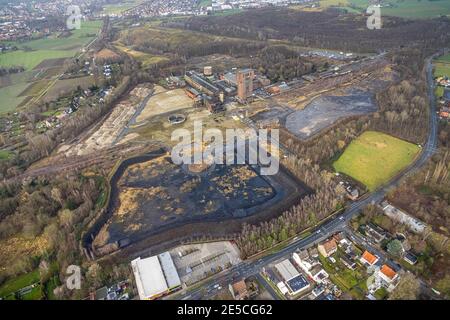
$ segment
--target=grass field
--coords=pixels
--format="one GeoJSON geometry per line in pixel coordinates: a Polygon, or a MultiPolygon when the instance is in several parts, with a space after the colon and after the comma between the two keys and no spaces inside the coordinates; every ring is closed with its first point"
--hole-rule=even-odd
{"type": "MultiPolygon", "coordinates": [[[[450,77],[450,54],[446,55],[445,55],[438,58],[434,61],[434,77],[440,77],[445,76],[450,77]]],[[[444,87],[440,86],[437,86],[435,90],[435,96],[439,98],[443,96],[444,91],[444,87]]]]}
{"type": "Polygon", "coordinates": [[[0,161],[3,160],[7,160],[11,157],[12,157],[13,154],[11,152],[4,150],[0,150],[0,161]]]}
{"type": "Polygon", "coordinates": [[[343,173],[351,177],[364,184],[371,191],[375,190],[381,185],[387,182],[397,173],[409,165],[414,159],[419,152],[420,148],[416,145],[404,141],[379,132],[367,131],[351,143],[340,158],[332,165],[337,172],[343,173]]]}
{"type": "Polygon", "coordinates": [[[5,67],[14,66],[23,66],[26,70],[30,70],[46,59],[67,57],[71,57],[74,53],[72,51],[56,50],[44,50],[30,51],[28,52],[20,50],[17,51],[0,54],[0,66],[7,66],[5,67]]]}
{"type": "Polygon", "coordinates": [[[20,74],[2,77],[0,81],[2,85],[0,89],[0,114],[12,111],[23,102],[27,96],[37,96],[47,88],[45,85],[52,82],[43,79],[44,76],[47,79],[54,77],[61,72],[60,68],[62,61],[56,62],[48,59],[68,58],[72,57],[79,53],[81,48],[93,40],[96,36],[102,25],[102,21],[98,20],[96,21],[86,21],[81,23],[81,29],[72,31],[70,35],[66,37],[60,37],[60,33],[56,33],[48,37],[24,42],[13,43],[20,49],[16,51],[0,54],[0,66],[4,67],[15,66],[23,66],[26,71],[20,74]],[[38,72],[37,70],[30,71],[37,66],[40,70],[39,75],[35,77],[38,72]],[[31,81],[37,81],[30,86],[31,81]]]}
{"type": "Polygon", "coordinates": [[[435,77],[446,76],[450,77],[450,63],[440,62],[435,62],[434,64],[435,68],[434,75],[435,77]]]}
{"type": "MultiPolygon", "coordinates": [[[[443,15],[450,16],[450,1],[446,0],[385,0],[383,3],[390,6],[381,7],[381,15],[402,17],[403,18],[414,18],[418,19],[433,18],[443,15]]],[[[369,5],[369,0],[320,0],[321,8],[327,8],[331,6],[345,8],[353,13],[366,11],[369,5]]]]}
{"type": "Polygon", "coordinates": [[[40,281],[40,277],[38,268],[35,271],[28,273],[12,279],[3,284],[0,288],[0,297],[5,297],[25,287],[40,281]]]}
{"type": "Polygon", "coordinates": [[[26,70],[30,70],[46,59],[71,57],[84,45],[93,40],[101,26],[102,21],[88,21],[83,23],[81,29],[72,31],[71,36],[60,38],[56,34],[47,38],[39,39],[16,44],[20,49],[28,48],[28,51],[22,50],[0,54],[0,66],[13,66],[20,65],[24,66],[26,70]]]}
{"type": "Polygon", "coordinates": [[[450,63],[450,54],[448,54],[443,56],[442,56],[435,60],[437,60],[437,61],[450,63]]]}
{"type": "Polygon", "coordinates": [[[153,55],[131,49],[121,45],[116,45],[115,47],[125,53],[129,55],[142,63],[143,68],[162,62],[170,60],[166,57],[159,55],[153,55]]]}
{"type": "Polygon", "coordinates": [[[24,96],[19,97],[20,94],[26,89],[28,85],[25,81],[17,84],[5,87],[0,89],[0,114],[9,112],[14,110],[25,98],[24,96]]]}
{"type": "Polygon", "coordinates": [[[124,1],[120,3],[116,4],[108,4],[103,6],[103,13],[108,14],[119,14],[136,6],[145,1],[143,0],[131,0],[127,1],[124,1]]]}

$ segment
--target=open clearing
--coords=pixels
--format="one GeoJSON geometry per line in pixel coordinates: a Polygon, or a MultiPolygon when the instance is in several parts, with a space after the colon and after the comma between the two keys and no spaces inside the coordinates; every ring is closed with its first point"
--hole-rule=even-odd
{"type": "Polygon", "coordinates": [[[114,106],[112,112],[108,115],[106,119],[99,127],[95,127],[89,134],[85,140],[76,143],[72,145],[64,145],[58,150],[61,152],[65,151],[67,156],[71,156],[76,155],[81,156],[105,149],[112,146],[117,142],[118,142],[127,129],[130,122],[139,110],[146,97],[150,95],[153,90],[146,84],[142,84],[137,86],[128,94],[127,98],[122,100],[114,106]]]}
{"type": "Polygon", "coordinates": [[[6,87],[0,89],[0,102],[1,100],[0,109],[0,113],[4,113],[12,111],[15,109],[17,105],[21,103],[25,98],[18,96],[25,90],[28,85],[27,83],[20,83],[18,84],[6,87]]]}
{"type": "MultiPolygon", "coordinates": [[[[416,19],[435,18],[441,15],[450,15],[450,1],[446,0],[385,0],[381,3],[384,5],[381,9],[381,15],[401,17],[402,18],[412,18],[416,19]]],[[[335,7],[340,7],[348,10],[348,12],[357,13],[365,12],[369,5],[370,0],[320,0],[320,4],[322,8],[335,7]]]]}
{"type": "Polygon", "coordinates": [[[381,185],[387,182],[397,173],[406,167],[412,162],[419,152],[420,148],[416,145],[407,142],[379,132],[367,131],[351,143],[340,158],[333,164],[334,169],[339,173],[343,173],[357,180],[367,186],[370,191],[376,190],[381,185]]]}
{"type": "Polygon", "coordinates": [[[444,63],[446,62],[434,62],[434,65],[435,69],[434,74],[436,77],[445,76],[450,76],[450,62],[444,63]]]}
{"type": "Polygon", "coordinates": [[[141,113],[136,119],[137,123],[144,121],[150,118],[155,116],[173,112],[193,107],[193,100],[186,95],[183,89],[178,89],[174,90],[166,91],[161,86],[155,86],[155,95],[150,99],[145,107],[141,113]]]}
{"type": "Polygon", "coordinates": [[[166,57],[161,55],[154,55],[139,51],[134,50],[120,45],[115,45],[116,48],[132,57],[141,62],[143,67],[145,68],[163,62],[169,61],[170,60],[166,57]]]}
{"type": "Polygon", "coordinates": [[[102,21],[86,21],[82,22],[81,29],[72,31],[69,35],[63,36],[59,33],[55,33],[45,38],[15,43],[19,50],[0,54],[0,67],[23,66],[26,72],[0,77],[0,101],[2,101],[0,108],[0,113],[3,113],[12,111],[28,98],[28,93],[32,96],[37,96],[47,88],[44,82],[32,83],[41,80],[54,78],[62,72],[61,67],[66,59],[72,57],[81,52],[80,49],[95,38],[102,25],[102,21]],[[25,90],[29,85],[29,89],[25,90]]]}

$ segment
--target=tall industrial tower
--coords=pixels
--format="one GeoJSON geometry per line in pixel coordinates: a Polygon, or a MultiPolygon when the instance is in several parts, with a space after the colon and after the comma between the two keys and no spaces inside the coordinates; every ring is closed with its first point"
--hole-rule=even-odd
{"type": "Polygon", "coordinates": [[[252,69],[244,69],[238,71],[236,76],[237,80],[238,92],[238,97],[241,101],[245,101],[250,97],[251,97],[253,92],[253,88],[254,70],[252,69]]]}

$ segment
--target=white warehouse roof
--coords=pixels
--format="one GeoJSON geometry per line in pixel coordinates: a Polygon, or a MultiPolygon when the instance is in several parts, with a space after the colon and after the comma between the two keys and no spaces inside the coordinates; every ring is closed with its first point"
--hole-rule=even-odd
{"type": "Polygon", "coordinates": [[[149,258],[144,259],[138,258],[131,262],[132,267],[135,277],[139,296],[141,300],[149,299],[162,293],[167,291],[168,288],[166,282],[164,275],[157,256],[154,256],[149,258]]]}
{"type": "Polygon", "coordinates": [[[290,261],[286,259],[286,260],[283,261],[275,265],[275,267],[282,277],[283,277],[284,281],[288,281],[296,277],[300,274],[290,261]]]}
{"type": "Polygon", "coordinates": [[[171,289],[177,287],[181,285],[181,282],[174,264],[169,252],[164,252],[158,256],[167,283],[168,289],[171,289]]]}
{"type": "Polygon", "coordinates": [[[144,259],[138,258],[132,261],[131,263],[136,282],[137,287],[139,294],[141,300],[157,298],[162,295],[169,292],[173,289],[179,287],[181,283],[178,273],[169,252],[164,252],[164,253],[144,259]]]}

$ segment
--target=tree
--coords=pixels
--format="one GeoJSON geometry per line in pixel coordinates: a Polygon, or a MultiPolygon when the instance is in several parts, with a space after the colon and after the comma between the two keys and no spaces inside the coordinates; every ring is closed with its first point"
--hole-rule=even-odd
{"type": "Polygon", "coordinates": [[[400,256],[403,251],[403,247],[401,242],[398,240],[397,239],[390,241],[387,245],[387,251],[391,254],[398,257],[399,256],[400,256]]]}
{"type": "Polygon", "coordinates": [[[418,296],[420,288],[420,284],[417,278],[413,274],[408,272],[401,279],[398,285],[390,295],[389,300],[416,300],[418,296]]]}
{"type": "Polygon", "coordinates": [[[86,273],[86,279],[91,287],[93,288],[97,288],[101,286],[103,281],[103,277],[104,277],[102,268],[99,264],[95,263],[89,267],[87,272],[86,273]]]}

